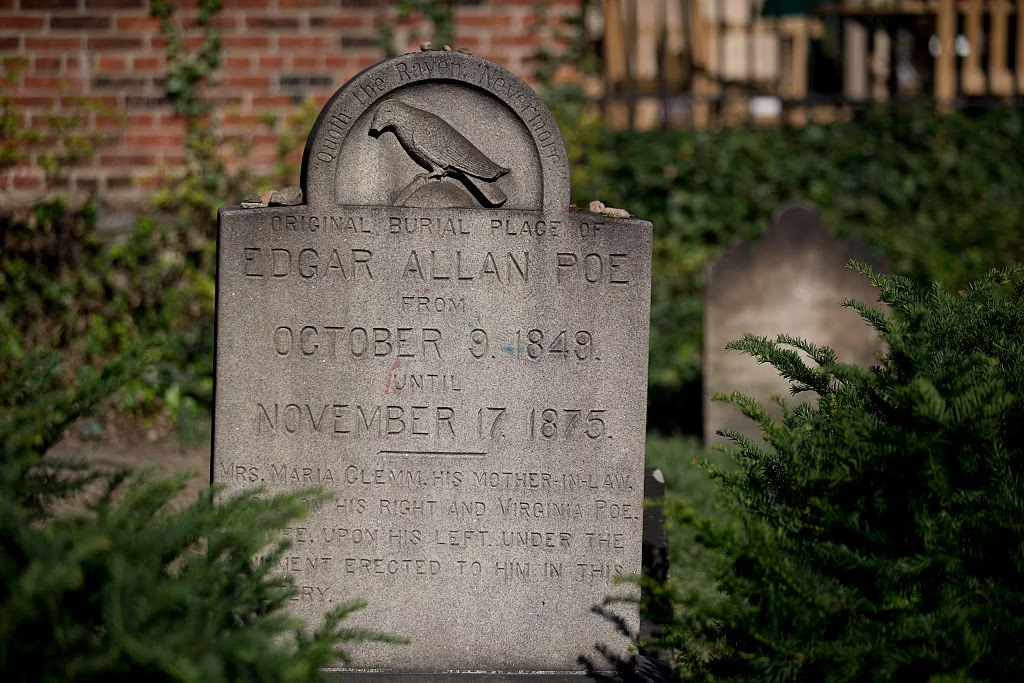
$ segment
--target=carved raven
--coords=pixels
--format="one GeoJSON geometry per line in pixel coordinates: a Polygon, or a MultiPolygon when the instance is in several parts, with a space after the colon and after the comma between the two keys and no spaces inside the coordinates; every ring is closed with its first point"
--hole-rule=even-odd
{"type": "Polygon", "coordinates": [[[445,176],[455,177],[464,182],[484,205],[499,207],[508,199],[501,190],[490,184],[511,170],[495,163],[450,125],[435,114],[408,105],[396,99],[386,99],[378,105],[369,131],[370,135],[377,137],[387,130],[391,130],[412,159],[429,170],[428,179],[439,179],[445,176]]]}

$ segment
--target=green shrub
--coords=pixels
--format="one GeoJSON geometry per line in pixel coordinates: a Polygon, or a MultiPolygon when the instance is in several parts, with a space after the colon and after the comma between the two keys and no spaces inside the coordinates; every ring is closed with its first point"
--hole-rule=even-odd
{"type": "MultiPolygon", "coordinates": [[[[41,349],[60,351],[68,367],[98,366],[145,339],[150,348],[142,371],[128,380],[113,397],[114,408],[142,417],[164,412],[184,423],[205,413],[212,397],[212,363],[213,317],[215,283],[212,265],[190,256],[174,228],[143,219],[132,233],[109,245],[94,238],[94,211],[91,203],[76,212],[59,201],[39,205],[29,221],[0,218],[0,381],[5,381],[25,357],[41,349]]],[[[212,240],[203,247],[213,251],[212,240]]]]}
{"type": "Polygon", "coordinates": [[[815,400],[785,407],[782,420],[773,422],[762,407],[742,395],[723,397],[761,424],[762,444],[732,433],[734,469],[709,468],[737,512],[732,522],[696,521],[702,542],[726,560],[717,575],[717,596],[684,595],[672,632],[691,680],[741,681],[1011,681],[1024,671],[1024,445],[1024,266],[990,273],[958,294],[895,276],[870,276],[889,312],[850,302],[877,331],[888,349],[877,366],[866,369],[839,363],[832,350],[782,335],[776,340],[748,336],[730,346],[778,369],[797,392],[811,393],[815,400]]]}
{"type": "Polygon", "coordinates": [[[951,287],[960,287],[990,270],[1024,260],[1024,113],[995,110],[980,116],[938,114],[924,106],[867,112],[846,123],[808,126],[798,130],[780,128],[703,131],[668,130],[605,132],[597,118],[580,116],[578,110],[555,101],[572,164],[573,198],[581,206],[596,198],[653,222],[655,227],[650,382],[660,394],[699,380],[701,361],[703,268],[736,239],[755,239],[768,227],[770,217],[783,201],[810,200],[820,208],[826,224],[842,237],[860,237],[889,261],[892,272],[927,281],[938,280],[951,287]]]}
{"type": "Polygon", "coordinates": [[[140,368],[138,360],[116,362],[100,373],[83,366],[76,381],[63,380],[55,355],[32,355],[19,364],[0,388],[0,666],[6,680],[29,681],[137,680],[186,681],[303,681],[317,678],[321,668],[347,658],[343,645],[355,640],[396,640],[377,633],[341,628],[343,618],[362,605],[356,601],[337,607],[319,627],[309,630],[285,611],[297,591],[292,579],[279,572],[278,562],[288,546],[275,533],[307,510],[299,496],[318,495],[309,491],[266,498],[253,491],[218,502],[212,488],[182,510],[174,505],[184,480],[129,476],[127,471],[106,471],[40,457],[69,424],[140,368]]]}

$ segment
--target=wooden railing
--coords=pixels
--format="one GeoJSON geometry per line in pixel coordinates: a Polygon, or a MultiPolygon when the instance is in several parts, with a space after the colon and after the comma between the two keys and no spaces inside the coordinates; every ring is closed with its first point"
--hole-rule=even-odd
{"type": "Polygon", "coordinates": [[[804,7],[794,6],[802,0],[605,0],[600,15],[590,22],[602,51],[604,67],[602,96],[609,124],[615,127],[694,126],[725,125],[763,120],[802,124],[810,118],[835,118],[872,102],[925,98],[944,108],[974,104],[1024,105],[1024,0],[804,0],[804,7]]]}

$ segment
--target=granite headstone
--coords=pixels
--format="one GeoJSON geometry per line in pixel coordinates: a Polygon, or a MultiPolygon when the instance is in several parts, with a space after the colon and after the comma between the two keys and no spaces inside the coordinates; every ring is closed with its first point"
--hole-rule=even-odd
{"type": "MultiPolygon", "coordinates": [[[[630,643],[612,621],[591,611],[609,596],[636,596],[636,587],[616,580],[640,573],[652,227],[648,222],[570,210],[566,148],[552,115],[528,85],[500,66],[465,53],[431,51],[397,57],[369,68],[339,90],[321,112],[305,147],[299,206],[220,210],[215,413],[213,477],[230,492],[259,486],[275,492],[320,485],[331,495],[327,503],[311,505],[309,519],[283,532],[294,544],[279,570],[293,574],[300,589],[293,611],[313,621],[341,601],[362,597],[370,604],[349,622],[410,638],[410,645],[360,644],[351,649],[358,667],[392,672],[517,671],[578,672],[599,644],[625,658],[630,643]]],[[[635,605],[617,604],[611,608],[634,633],[639,623],[635,605]]]]}
{"type": "Polygon", "coordinates": [[[771,399],[774,394],[790,400],[789,383],[769,364],[760,365],[742,352],[725,350],[726,344],[749,333],[774,339],[780,332],[834,348],[840,361],[868,367],[882,348],[873,329],[861,319],[854,309],[839,307],[844,297],[874,304],[878,295],[865,277],[846,267],[851,259],[881,267],[882,261],[863,244],[838,240],[825,228],[815,208],[805,204],[792,204],[781,207],[774,215],[769,230],[761,240],[734,245],[706,271],[704,319],[704,441],[708,445],[725,440],[715,432],[726,427],[758,440],[761,428],[729,404],[711,400],[716,393],[741,392],[755,398],[776,417],[781,413],[771,399]]]}

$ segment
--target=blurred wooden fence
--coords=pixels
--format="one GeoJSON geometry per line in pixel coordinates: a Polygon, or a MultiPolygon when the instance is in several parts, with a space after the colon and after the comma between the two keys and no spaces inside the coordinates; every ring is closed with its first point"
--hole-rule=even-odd
{"type": "Polygon", "coordinates": [[[606,0],[596,5],[588,19],[589,30],[603,58],[604,72],[600,89],[607,119],[613,127],[693,126],[734,125],[753,122],[783,122],[799,125],[810,119],[834,120],[873,102],[928,99],[943,108],[975,106],[1024,106],[1024,0],[606,0]]]}

